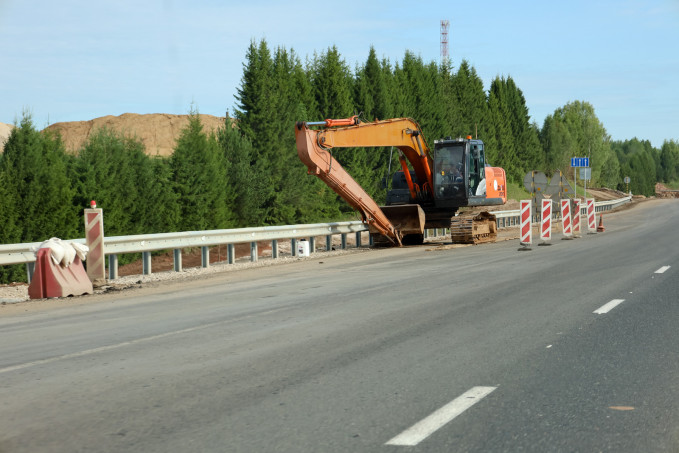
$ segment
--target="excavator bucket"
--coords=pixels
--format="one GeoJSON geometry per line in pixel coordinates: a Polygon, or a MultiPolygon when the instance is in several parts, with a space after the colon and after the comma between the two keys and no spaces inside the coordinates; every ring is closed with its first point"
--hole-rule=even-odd
{"type": "Polygon", "coordinates": [[[423,235],[425,224],[425,214],[422,208],[416,204],[408,204],[406,205],[380,206],[380,208],[389,220],[394,226],[394,228],[404,236],[410,234],[423,235]]]}

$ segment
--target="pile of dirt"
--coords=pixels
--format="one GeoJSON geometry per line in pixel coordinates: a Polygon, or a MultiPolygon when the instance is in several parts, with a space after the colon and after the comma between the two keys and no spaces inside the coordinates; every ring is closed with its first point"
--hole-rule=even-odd
{"type": "MultiPolygon", "coordinates": [[[[63,122],[50,125],[45,129],[56,131],[60,133],[68,152],[76,152],[95,131],[104,127],[131,137],[136,137],[142,141],[148,155],[168,156],[172,154],[176,141],[179,137],[182,130],[188,125],[190,115],[154,114],[140,114],[126,113],[119,116],[106,116],[87,121],[63,122]]],[[[204,132],[210,133],[224,124],[225,118],[203,114],[199,114],[204,132]]]]}
{"type": "Polygon", "coordinates": [[[661,183],[656,183],[655,188],[655,192],[657,197],[662,198],[679,198],[679,190],[674,190],[667,187],[661,183]]]}
{"type": "Polygon", "coordinates": [[[14,128],[14,126],[9,124],[4,123],[0,123],[0,153],[4,150],[4,145],[11,132],[14,128]]]}

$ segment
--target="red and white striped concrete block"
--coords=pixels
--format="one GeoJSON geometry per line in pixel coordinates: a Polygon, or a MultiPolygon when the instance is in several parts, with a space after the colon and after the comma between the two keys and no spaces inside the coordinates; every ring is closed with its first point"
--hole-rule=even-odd
{"type": "Polygon", "coordinates": [[[595,199],[586,199],[587,214],[588,230],[591,233],[596,232],[596,228],[597,228],[596,224],[595,207],[595,199]]]}
{"type": "Polygon", "coordinates": [[[563,235],[567,237],[571,237],[572,235],[571,211],[570,206],[570,200],[566,199],[567,200],[561,200],[561,211],[562,219],[563,235]]]}
{"type": "Polygon", "coordinates": [[[543,241],[547,241],[551,240],[552,218],[552,199],[543,199],[541,209],[541,222],[540,239],[543,241]]]}
{"type": "Polygon", "coordinates": [[[532,236],[531,213],[531,200],[520,200],[520,243],[523,245],[528,245],[532,244],[532,236]]]}

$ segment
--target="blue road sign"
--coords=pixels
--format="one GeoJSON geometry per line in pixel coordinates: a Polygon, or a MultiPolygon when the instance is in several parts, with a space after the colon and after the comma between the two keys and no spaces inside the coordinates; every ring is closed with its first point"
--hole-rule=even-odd
{"type": "Polygon", "coordinates": [[[572,157],[571,160],[571,167],[589,167],[589,158],[587,157],[584,158],[580,157],[572,157]]]}

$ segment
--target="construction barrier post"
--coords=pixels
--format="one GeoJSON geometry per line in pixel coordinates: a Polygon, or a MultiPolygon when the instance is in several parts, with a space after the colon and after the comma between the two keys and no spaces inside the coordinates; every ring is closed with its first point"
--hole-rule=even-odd
{"type": "Polygon", "coordinates": [[[540,238],[543,242],[538,245],[544,246],[552,245],[546,241],[551,241],[552,217],[552,199],[542,199],[541,214],[541,223],[540,238]]]}
{"type": "Polygon", "coordinates": [[[574,237],[580,237],[579,235],[581,228],[581,199],[574,199],[573,224],[573,233],[574,237]],[[575,236],[577,232],[578,236],[575,236]]]}
{"type": "Polygon", "coordinates": [[[96,208],[96,202],[92,200],[90,209],[84,209],[84,215],[86,238],[86,244],[89,249],[87,260],[87,275],[91,281],[95,286],[104,284],[106,279],[105,268],[104,234],[103,219],[103,210],[100,208],[96,208]]]}
{"type": "Polygon", "coordinates": [[[587,216],[588,228],[588,234],[596,234],[596,228],[595,205],[595,199],[586,199],[587,216]]]}
{"type": "Polygon", "coordinates": [[[562,224],[564,239],[572,239],[572,226],[571,222],[570,199],[561,200],[561,204],[562,224]]]}
{"type": "Polygon", "coordinates": [[[531,200],[520,200],[520,216],[521,220],[520,229],[520,244],[524,247],[518,250],[530,250],[530,246],[532,243],[532,226],[531,219],[532,221],[531,210],[531,200]]]}

